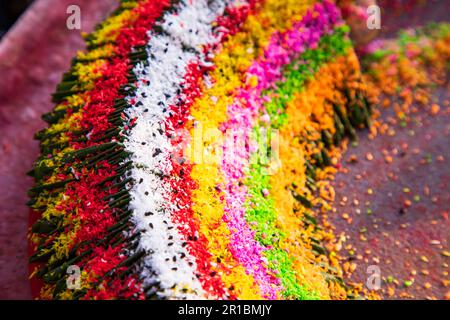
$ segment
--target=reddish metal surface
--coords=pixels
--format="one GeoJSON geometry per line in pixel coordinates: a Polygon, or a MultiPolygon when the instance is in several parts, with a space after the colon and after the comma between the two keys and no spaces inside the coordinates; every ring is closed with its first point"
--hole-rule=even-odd
{"type": "Polygon", "coordinates": [[[86,0],[37,0],[20,19],[0,43],[0,221],[0,299],[31,299],[28,275],[27,247],[28,209],[25,204],[28,199],[26,193],[33,181],[24,174],[31,169],[34,160],[38,155],[38,144],[33,138],[34,133],[46,125],[39,117],[53,107],[50,97],[62,75],[69,68],[71,59],[84,46],[79,30],[67,30],[66,25],[67,14],[66,10],[69,5],[75,4],[80,6],[81,12],[82,31],[91,31],[94,25],[103,20],[117,5],[117,0],[90,1],[86,0]]]}

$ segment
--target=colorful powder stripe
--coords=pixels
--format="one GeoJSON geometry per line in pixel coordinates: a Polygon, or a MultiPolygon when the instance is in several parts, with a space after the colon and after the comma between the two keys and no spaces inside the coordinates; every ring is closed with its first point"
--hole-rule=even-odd
{"type": "Polygon", "coordinates": [[[190,196],[189,191],[194,188],[194,184],[190,177],[191,168],[189,163],[184,160],[183,149],[187,142],[183,140],[184,134],[176,134],[184,129],[189,117],[189,109],[195,98],[201,95],[200,82],[211,68],[206,61],[211,59],[213,50],[229,36],[237,32],[240,26],[255,6],[256,2],[252,1],[248,5],[241,2],[238,7],[229,7],[225,9],[225,14],[218,17],[216,30],[221,30],[215,37],[215,41],[204,46],[210,48],[208,57],[202,56],[192,63],[188,65],[186,74],[183,80],[181,91],[176,100],[183,99],[184,103],[170,106],[173,116],[169,118],[169,125],[173,150],[171,160],[172,169],[167,179],[171,186],[173,191],[169,200],[176,204],[173,221],[178,224],[180,232],[184,235],[184,240],[188,249],[196,258],[198,276],[204,288],[209,288],[214,297],[234,298],[234,294],[224,287],[219,275],[212,270],[210,256],[206,248],[206,239],[198,231],[198,221],[194,221],[192,214],[190,196]]]}
{"type": "MultiPolygon", "coordinates": [[[[109,189],[105,194],[102,182],[114,176],[116,166],[96,158],[96,170],[89,170],[83,169],[78,173],[75,168],[76,162],[70,167],[71,173],[75,178],[67,178],[67,174],[59,173],[58,178],[68,180],[62,202],[55,206],[56,210],[69,213],[76,212],[74,219],[63,224],[66,232],[57,237],[53,244],[52,250],[56,251],[56,255],[51,256],[49,262],[59,267],[53,270],[45,270],[44,280],[49,283],[56,282],[56,287],[49,286],[43,290],[53,289],[53,294],[61,292],[64,279],[60,280],[61,272],[60,260],[65,256],[70,259],[62,265],[65,267],[73,262],[81,263],[93,253],[98,259],[87,260],[82,275],[82,281],[89,283],[123,261],[127,257],[118,253],[124,249],[124,243],[115,246],[114,250],[106,247],[106,251],[102,252],[102,246],[98,246],[96,239],[109,240],[118,240],[113,237],[105,238],[105,232],[114,226],[120,216],[115,207],[107,204],[105,200],[120,192],[108,182],[105,188],[109,189]],[[69,257],[77,255],[73,260],[69,257]],[[95,248],[89,248],[93,243],[95,248]]],[[[97,135],[103,135],[111,126],[108,120],[109,114],[113,111],[114,99],[119,98],[118,91],[122,85],[127,84],[128,62],[127,54],[133,46],[142,44],[137,36],[145,36],[145,29],[138,33],[139,23],[147,25],[156,19],[164,8],[164,3],[154,5],[149,2],[142,2],[142,7],[138,7],[140,17],[132,23],[133,31],[124,27],[116,38],[121,39],[115,49],[116,55],[103,72],[103,76],[97,80],[95,89],[89,92],[88,104],[83,107],[83,112],[80,118],[80,127],[91,130],[86,139],[75,140],[73,144],[75,154],[88,153],[94,149],[108,150],[113,158],[121,153],[118,144],[114,142],[103,144],[98,144],[97,135]],[[126,36],[132,33],[133,37],[126,36]]],[[[114,290],[129,291],[133,294],[136,289],[124,280],[123,287],[114,290]]],[[[38,250],[41,254],[47,254],[47,250],[38,250]]],[[[69,138],[73,140],[77,137],[73,135],[69,138]]],[[[113,294],[104,290],[103,294],[113,294]]],[[[94,293],[88,291],[88,297],[94,293]]],[[[129,297],[125,291],[124,296],[129,297]]]]}
{"type": "MultiPolygon", "coordinates": [[[[288,254],[278,246],[279,238],[284,237],[284,233],[276,227],[276,212],[270,192],[269,176],[267,172],[269,163],[265,162],[260,163],[265,159],[258,159],[259,153],[255,152],[251,155],[252,159],[250,173],[245,185],[249,185],[251,194],[246,213],[247,222],[256,227],[256,237],[261,244],[272,247],[264,253],[271,264],[276,261],[278,266],[274,270],[278,272],[285,288],[284,296],[296,298],[311,298],[298,283],[295,279],[295,272],[292,267],[288,254]]],[[[261,124],[263,128],[269,124],[272,129],[276,129],[287,121],[285,110],[286,104],[296,92],[302,89],[304,84],[323,63],[345,53],[350,44],[344,37],[345,31],[344,27],[339,27],[332,35],[323,37],[319,43],[318,48],[306,51],[286,70],[284,82],[279,83],[274,93],[270,90],[265,92],[266,96],[275,98],[264,103],[265,111],[261,112],[261,124]],[[276,97],[284,97],[281,104],[276,97]]],[[[265,130],[259,130],[259,125],[254,128],[257,139],[253,142],[257,144],[265,130]]]]}
{"type": "Polygon", "coordinates": [[[293,266],[296,271],[301,283],[305,283],[308,287],[315,288],[320,292],[328,291],[321,283],[320,278],[324,276],[328,283],[330,296],[334,298],[345,297],[345,293],[339,288],[342,284],[339,278],[341,274],[337,267],[335,254],[320,246],[320,241],[330,236],[321,230],[315,230],[315,220],[311,207],[320,206],[326,211],[326,203],[323,199],[332,200],[333,192],[323,181],[334,168],[327,167],[331,159],[339,156],[331,146],[333,142],[330,137],[322,136],[320,130],[314,130],[314,120],[318,114],[325,113],[324,117],[334,117],[336,122],[336,135],[349,135],[349,132],[337,132],[349,126],[342,126],[342,119],[349,116],[344,113],[340,114],[333,109],[333,104],[343,101],[347,110],[351,110],[354,100],[343,100],[347,84],[351,86],[350,92],[356,96],[359,92],[360,75],[354,76],[354,56],[350,54],[322,67],[314,80],[310,82],[298,98],[288,105],[286,112],[288,120],[287,125],[280,130],[280,140],[285,142],[280,144],[280,160],[284,165],[276,174],[270,177],[270,192],[273,197],[278,223],[286,236],[281,243],[280,247],[288,251],[293,259],[293,266]],[[299,167],[299,161],[291,161],[294,155],[300,155],[303,160],[303,165],[299,167]],[[329,264],[321,265],[324,261],[320,253],[329,259],[329,264]],[[287,141],[293,134],[298,135],[298,140],[287,141]],[[301,268],[308,265],[308,261],[318,261],[314,264],[309,264],[312,268],[301,268]],[[323,90],[322,85],[327,85],[335,90],[323,90]],[[347,80],[343,85],[341,75],[346,75],[347,80]],[[299,239],[303,239],[304,245],[299,246],[299,239]],[[286,193],[287,188],[291,193],[286,193]],[[296,141],[305,141],[300,143],[296,141]]]}
{"type": "Polygon", "coordinates": [[[249,138],[256,117],[263,107],[262,91],[274,85],[281,78],[283,66],[307,48],[312,48],[316,46],[321,35],[330,31],[338,19],[338,13],[335,7],[316,5],[313,10],[308,12],[302,20],[293,23],[293,27],[280,34],[276,34],[271,38],[267,47],[261,57],[251,65],[245,77],[248,79],[246,87],[240,89],[233,104],[227,108],[229,120],[221,125],[222,130],[226,135],[223,152],[222,170],[225,176],[225,196],[226,202],[225,209],[225,219],[232,233],[231,237],[232,241],[230,249],[237,258],[256,279],[267,298],[276,298],[276,288],[278,283],[273,276],[269,275],[262,263],[261,255],[263,248],[254,240],[254,236],[247,224],[244,217],[245,211],[242,205],[247,197],[247,191],[245,187],[239,185],[245,177],[244,172],[249,159],[249,138]],[[244,144],[240,147],[235,146],[236,140],[244,144]],[[322,20],[316,17],[328,17],[322,20]]]}
{"type": "MultiPolygon", "coordinates": [[[[144,45],[147,37],[145,26],[151,26],[169,4],[162,2],[156,4],[152,2],[143,2],[142,6],[136,7],[138,18],[130,27],[122,29],[118,38],[117,55],[110,64],[111,73],[107,75],[105,81],[96,85],[96,91],[92,95],[91,104],[84,108],[83,119],[81,126],[86,130],[90,130],[88,142],[80,146],[84,148],[97,144],[106,131],[110,129],[115,122],[110,115],[114,112],[113,106],[116,99],[121,98],[120,88],[128,83],[127,75],[130,67],[128,54],[133,47],[144,45]]],[[[86,222],[78,232],[77,242],[82,242],[93,238],[101,239],[108,235],[103,232],[107,232],[123,220],[123,209],[117,208],[118,216],[113,217],[114,209],[113,203],[123,205],[128,201],[122,195],[118,197],[106,197],[110,201],[106,205],[113,208],[110,222],[108,219],[109,209],[92,209],[94,203],[106,200],[103,196],[99,200],[85,201],[93,212],[83,218],[86,222]],[[91,228],[94,224],[98,228],[91,228]]],[[[127,257],[120,252],[127,247],[123,241],[113,239],[115,250],[112,254],[110,248],[106,248],[105,257],[97,251],[95,256],[102,258],[97,260],[93,259],[87,263],[85,269],[90,270],[97,276],[101,276],[112,269],[119,273],[126,270],[114,266],[121,265],[127,257]],[[107,257],[114,260],[108,261],[107,257]]],[[[111,151],[114,160],[126,155],[122,149],[111,151]]],[[[130,288],[130,282],[135,280],[133,275],[130,279],[125,275],[124,288],[130,288]]],[[[96,297],[97,292],[90,290],[87,294],[87,298],[96,297]]],[[[113,284],[108,283],[105,287],[112,286],[111,294],[118,290],[113,284]]]]}
{"type": "Polygon", "coordinates": [[[33,276],[45,281],[39,298],[72,299],[198,299],[306,299],[347,297],[346,286],[341,282],[338,261],[320,245],[331,236],[314,223],[313,207],[326,206],[327,188],[324,180],[333,171],[329,157],[339,156],[337,146],[358,127],[367,124],[368,113],[359,74],[359,65],[352,62],[353,56],[337,7],[330,1],[261,0],[257,1],[214,0],[146,1],[123,1],[119,9],[87,37],[88,51],[77,56],[53,98],[58,104],[52,112],[44,116],[51,126],[38,133],[42,153],[31,172],[37,183],[30,191],[30,206],[42,215],[32,228],[29,239],[36,245],[31,261],[40,263],[33,276]],[[260,163],[257,137],[262,137],[260,129],[280,129],[280,141],[279,150],[269,149],[269,156],[279,155],[280,169],[267,176],[267,163],[260,163]],[[81,268],[81,288],[67,288],[66,276],[68,267],[81,268]],[[311,93],[320,104],[312,110],[311,93]],[[324,94],[316,92],[318,84],[325,86],[324,94]],[[337,80],[324,76],[327,69],[337,80]]]}
{"type": "MultiPolygon", "coordinates": [[[[141,82],[136,92],[136,96],[132,98],[135,107],[126,111],[129,119],[137,119],[125,143],[126,149],[132,155],[130,159],[134,164],[131,174],[134,180],[141,182],[129,191],[132,197],[130,205],[134,212],[132,218],[138,228],[146,232],[140,237],[138,249],[146,252],[141,267],[145,286],[151,286],[157,281],[161,290],[158,294],[163,295],[165,290],[171,290],[166,295],[174,297],[187,297],[173,292],[178,291],[191,292],[195,296],[203,296],[202,287],[195,274],[197,268],[193,257],[183,244],[189,241],[178,231],[183,228],[174,221],[177,203],[167,202],[169,195],[174,191],[165,177],[173,170],[170,156],[172,147],[169,136],[176,134],[167,124],[175,111],[170,106],[174,104],[177,92],[181,90],[181,85],[189,63],[205,59],[201,51],[202,46],[220,41],[220,37],[214,36],[212,24],[219,16],[223,15],[226,3],[199,1],[192,5],[181,4],[172,15],[166,15],[160,27],[165,31],[163,35],[151,35],[147,47],[151,54],[146,66],[138,65],[135,71],[141,82]],[[147,272],[151,265],[152,273],[147,272]],[[193,48],[185,51],[184,47],[193,48]],[[193,38],[189,34],[197,34],[193,38]]],[[[217,289],[223,291],[223,285],[217,289]]],[[[209,288],[209,283],[203,283],[209,288]]]]}
{"type": "Polygon", "coordinates": [[[279,10],[281,16],[273,16],[272,11],[276,3],[268,1],[264,5],[257,19],[249,19],[243,28],[246,32],[238,33],[225,44],[222,52],[214,60],[216,67],[211,77],[214,85],[190,109],[196,121],[196,129],[191,132],[196,142],[200,139],[203,145],[193,145],[194,153],[190,154],[194,163],[191,175],[198,184],[199,188],[193,191],[194,211],[202,222],[201,230],[207,237],[211,244],[209,250],[217,260],[221,262],[220,267],[226,266],[223,278],[227,286],[237,291],[239,296],[245,299],[258,297],[253,277],[248,277],[245,270],[228,249],[229,237],[230,232],[226,224],[222,222],[223,206],[221,195],[213,195],[217,189],[221,193],[221,176],[217,166],[221,162],[216,155],[197,153],[198,149],[207,148],[221,142],[215,141],[220,123],[226,119],[226,106],[231,102],[232,98],[230,94],[240,86],[243,71],[251,65],[252,60],[258,56],[277,27],[285,28],[293,18],[292,13],[304,12],[308,7],[307,3],[303,6],[289,2],[279,10]],[[247,46],[254,46],[259,49],[242,50],[247,46]],[[195,161],[200,161],[201,165],[196,165],[195,161]],[[253,43],[256,38],[258,43],[253,43]]]}

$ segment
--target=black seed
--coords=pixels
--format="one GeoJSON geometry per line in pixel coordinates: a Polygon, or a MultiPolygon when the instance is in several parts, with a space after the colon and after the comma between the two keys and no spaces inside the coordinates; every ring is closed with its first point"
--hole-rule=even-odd
{"type": "Polygon", "coordinates": [[[147,213],[146,211],[144,215],[147,216],[153,215],[153,213],[149,211],[147,213]]]}
{"type": "Polygon", "coordinates": [[[210,276],[213,277],[216,275],[216,272],[214,271],[210,273],[210,276]]]}
{"type": "Polygon", "coordinates": [[[148,195],[149,195],[149,192],[147,191],[143,194],[148,195]]]}
{"type": "Polygon", "coordinates": [[[147,107],[144,111],[144,112],[148,112],[149,111],[147,107]]]}
{"type": "Polygon", "coordinates": [[[173,245],[175,243],[171,242],[169,243],[168,244],[169,247],[173,245]]]}
{"type": "Polygon", "coordinates": [[[149,223],[150,228],[153,229],[154,228],[152,223],[149,223]]]}
{"type": "Polygon", "coordinates": [[[156,147],[154,154],[153,152],[153,157],[154,157],[160,154],[161,153],[162,153],[161,149],[157,148],[156,147]]]}

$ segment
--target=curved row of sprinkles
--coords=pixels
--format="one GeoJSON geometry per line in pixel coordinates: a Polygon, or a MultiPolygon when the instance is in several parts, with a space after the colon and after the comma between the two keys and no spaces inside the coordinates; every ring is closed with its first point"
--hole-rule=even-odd
{"type": "MultiPolygon", "coordinates": [[[[337,106],[351,105],[365,112],[366,106],[363,100],[355,96],[366,91],[360,80],[357,58],[349,48],[349,43],[343,38],[344,28],[338,28],[333,35],[322,38],[317,49],[305,52],[301,60],[290,65],[285,75],[285,82],[279,83],[275,90],[267,91],[265,110],[261,113],[260,124],[265,130],[255,125],[253,143],[257,144],[264,140],[262,134],[277,134],[277,154],[268,156],[259,152],[251,153],[250,171],[246,177],[245,185],[249,187],[249,197],[246,204],[246,217],[248,222],[255,227],[256,239],[269,249],[263,253],[269,262],[269,266],[278,271],[287,297],[305,298],[304,293],[299,284],[304,284],[323,298],[328,291],[333,298],[346,296],[339,286],[329,290],[323,286],[321,264],[338,267],[336,259],[331,256],[328,262],[324,255],[316,254],[325,249],[317,245],[331,236],[317,228],[317,223],[312,207],[321,206],[326,209],[327,204],[317,193],[318,188],[325,200],[333,200],[323,194],[327,190],[326,179],[336,170],[329,166],[330,158],[339,156],[338,151],[332,145],[339,145],[343,132],[340,118],[335,118],[333,103],[337,106]],[[354,98],[342,96],[347,89],[354,98]]],[[[346,119],[351,119],[354,126],[360,126],[367,116],[356,117],[343,114],[346,119]]],[[[339,270],[331,272],[327,277],[340,276],[339,270]]]]}
{"type": "MultiPolygon", "coordinates": [[[[292,27],[282,33],[276,33],[271,37],[267,46],[263,53],[248,69],[245,75],[245,83],[239,88],[232,104],[227,107],[228,120],[221,124],[221,129],[225,135],[221,164],[225,179],[223,188],[225,197],[224,218],[231,232],[231,251],[262,285],[272,282],[267,278],[268,271],[254,268],[255,265],[261,264],[262,258],[261,254],[267,249],[254,239],[254,233],[249,226],[244,216],[245,212],[244,204],[248,196],[246,186],[242,184],[250,157],[250,134],[259,114],[263,111],[265,98],[262,93],[273,86],[278,81],[282,80],[284,67],[307,49],[317,47],[320,37],[331,32],[338,21],[338,10],[325,2],[325,6],[317,6],[300,20],[293,23],[292,27]],[[324,19],[315,19],[315,14],[324,19]]],[[[271,298],[276,297],[276,292],[269,292],[271,298]]],[[[280,283],[273,281],[273,288],[280,283]]],[[[270,121],[270,117],[266,116],[266,121],[270,121]]]]}
{"type": "Polygon", "coordinates": [[[315,195],[316,188],[326,190],[324,182],[331,172],[329,156],[336,155],[342,138],[367,122],[368,113],[358,66],[337,8],[330,1],[264,0],[240,0],[122,1],[118,10],[86,38],[89,51],[78,55],[54,97],[58,105],[44,118],[51,126],[38,133],[42,154],[31,171],[37,183],[30,191],[30,204],[39,220],[33,225],[30,238],[35,251],[30,261],[36,264],[35,277],[44,281],[39,297],[66,299],[149,298],[278,299],[346,298],[347,291],[341,280],[336,258],[319,245],[333,236],[315,224],[312,207],[326,204],[315,195]],[[67,288],[66,270],[72,264],[81,268],[80,288],[67,288]],[[263,153],[260,145],[270,131],[270,142],[280,141],[263,153]],[[274,166],[276,155],[281,166],[274,166]]]}
{"type": "MultiPolygon", "coordinates": [[[[213,23],[224,14],[227,2],[214,2],[198,1],[191,4],[181,4],[174,14],[166,16],[160,26],[165,32],[161,34],[153,33],[147,45],[149,56],[146,62],[135,66],[135,72],[139,79],[138,88],[130,100],[134,106],[126,111],[128,119],[137,119],[125,143],[126,150],[130,152],[130,158],[134,165],[131,171],[132,179],[139,182],[130,189],[131,199],[130,207],[133,211],[132,219],[137,229],[144,232],[139,241],[137,252],[146,252],[139,268],[142,273],[144,286],[155,290],[155,282],[160,290],[157,295],[163,295],[165,290],[171,290],[166,295],[173,297],[194,297],[204,295],[202,284],[216,297],[222,298],[224,294],[223,286],[217,277],[211,277],[209,268],[200,270],[200,278],[196,278],[196,259],[197,251],[183,245],[188,239],[176,220],[180,207],[178,203],[169,201],[167,195],[176,190],[182,193],[183,189],[172,189],[169,181],[175,178],[171,175],[172,167],[170,156],[172,152],[171,136],[175,135],[175,125],[184,120],[179,119],[174,123],[168,119],[179,113],[176,104],[186,103],[182,97],[177,97],[177,93],[182,89],[187,68],[207,68],[207,53],[203,52],[202,46],[219,44],[226,34],[216,32],[213,23]]],[[[195,232],[190,237],[196,237],[195,232]]]]}

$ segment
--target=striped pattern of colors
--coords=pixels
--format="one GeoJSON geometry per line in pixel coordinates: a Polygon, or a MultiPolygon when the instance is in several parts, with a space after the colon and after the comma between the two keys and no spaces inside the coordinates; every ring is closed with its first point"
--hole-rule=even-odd
{"type": "Polygon", "coordinates": [[[355,129],[368,125],[370,109],[360,75],[359,65],[338,8],[332,1],[292,0],[122,0],[119,8],[92,33],[86,36],[88,50],[78,54],[53,97],[56,107],[42,118],[50,125],[35,135],[40,141],[41,155],[30,172],[36,184],[29,192],[32,214],[36,219],[30,231],[32,277],[41,299],[343,299],[356,293],[342,281],[342,271],[332,246],[333,234],[320,219],[320,210],[326,208],[333,195],[326,182],[334,173],[342,139],[355,135],[355,129]],[[73,287],[68,281],[68,271],[75,267],[80,273],[73,287]]]}

